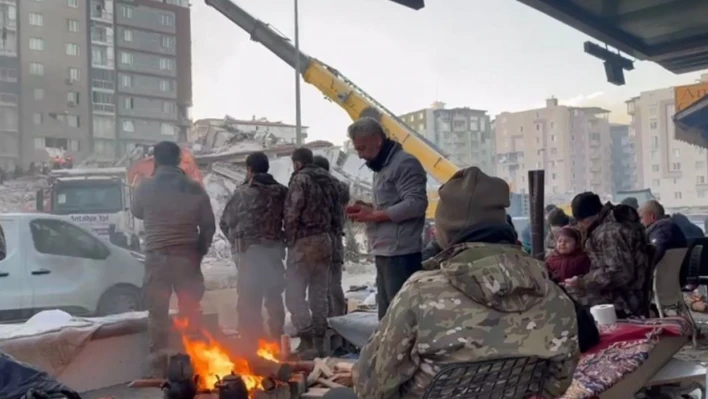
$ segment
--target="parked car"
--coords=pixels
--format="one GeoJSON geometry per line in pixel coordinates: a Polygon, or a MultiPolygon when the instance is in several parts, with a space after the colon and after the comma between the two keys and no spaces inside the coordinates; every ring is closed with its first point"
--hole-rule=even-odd
{"type": "Polygon", "coordinates": [[[107,315],[142,309],[142,285],[144,274],[144,266],[139,255],[100,239],[97,235],[61,216],[33,213],[21,214],[0,214],[0,224],[4,231],[8,255],[0,263],[0,322],[25,320],[42,310],[59,309],[78,316],[107,315]]]}

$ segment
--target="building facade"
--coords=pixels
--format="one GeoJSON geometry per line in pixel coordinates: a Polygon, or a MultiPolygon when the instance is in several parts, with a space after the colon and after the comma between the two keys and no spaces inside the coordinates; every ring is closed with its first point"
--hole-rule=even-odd
{"type": "Polygon", "coordinates": [[[571,196],[577,193],[588,190],[607,195],[612,192],[611,156],[610,151],[611,146],[608,117],[609,111],[594,107],[572,107],[559,105],[557,99],[551,98],[546,101],[546,107],[513,113],[505,112],[498,115],[495,121],[496,168],[497,175],[508,182],[513,192],[528,193],[528,170],[545,169],[546,196],[571,196]]]}
{"type": "Polygon", "coordinates": [[[627,102],[628,112],[632,119],[629,132],[634,138],[637,154],[640,188],[649,188],[665,207],[670,208],[705,206],[708,196],[708,150],[675,139],[673,116],[675,112],[674,92],[673,87],[645,92],[627,102]]]}
{"type": "MultiPolygon", "coordinates": [[[[18,161],[25,166],[32,162],[47,161],[47,148],[60,148],[66,150],[78,160],[91,155],[103,160],[115,159],[139,144],[153,144],[162,140],[185,140],[189,126],[189,109],[192,103],[190,14],[188,0],[60,0],[44,1],[29,0],[17,2],[18,54],[20,91],[18,97],[18,161]]],[[[8,62],[0,58],[0,92],[6,89],[6,72],[8,62]]],[[[0,0],[0,10],[11,0],[0,0]]]]}
{"type": "Polygon", "coordinates": [[[630,129],[629,125],[621,124],[610,124],[612,171],[612,186],[613,192],[633,190],[637,188],[637,158],[635,152],[634,138],[630,136],[630,129]]]}
{"type": "Polygon", "coordinates": [[[20,137],[19,133],[20,121],[19,109],[21,96],[19,83],[20,73],[18,38],[19,26],[17,0],[0,0],[0,51],[0,168],[7,170],[13,169],[19,163],[20,143],[20,137]]]}
{"type": "MultiPolygon", "coordinates": [[[[277,143],[282,144],[296,144],[296,134],[297,130],[296,125],[287,124],[279,121],[276,122],[270,121],[266,118],[256,118],[255,116],[250,120],[239,120],[227,115],[223,119],[211,118],[196,120],[188,133],[187,141],[191,143],[200,143],[205,145],[209,148],[219,147],[225,145],[230,138],[238,134],[244,134],[249,135],[257,139],[263,140],[263,145],[269,145],[277,143]]],[[[309,126],[301,126],[303,141],[307,139],[309,126]]]]}
{"type": "Polygon", "coordinates": [[[490,118],[484,110],[471,109],[466,107],[456,108],[447,108],[443,102],[436,102],[429,108],[407,113],[400,116],[403,121],[435,145],[444,153],[450,156],[450,159],[461,167],[476,166],[491,176],[496,174],[493,160],[494,156],[494,140],[491,130],[490,118]]]}

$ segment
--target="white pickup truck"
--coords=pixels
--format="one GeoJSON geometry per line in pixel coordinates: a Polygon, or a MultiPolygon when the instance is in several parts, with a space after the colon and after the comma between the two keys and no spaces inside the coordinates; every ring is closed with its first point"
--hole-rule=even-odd
{"type": "Polygon", "coordinates": [[[0,214],[0,222],[6,239],[7,253],[4,259],[0,260],[0,322],[25,320],[41,310],[59,309],[78,316],[114,314],[141,309],[144,266],[140,259],[140,255],[101,240],[97,235],[61,216],[33,213],[21,214],[0,214]]]}

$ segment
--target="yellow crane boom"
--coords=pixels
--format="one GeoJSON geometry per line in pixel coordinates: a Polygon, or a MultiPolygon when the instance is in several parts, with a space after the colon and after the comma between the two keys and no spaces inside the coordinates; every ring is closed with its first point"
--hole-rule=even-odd
{"type": "MultiPolygon", "coordinates": [[[[293,68],[298,64],[295,59],[299,58],[300,72],[306,82],[314,86],[328,98],[346,111],[353,120],[365,117],[373,117],[381,123],[390,138],[402,144],[405,151],[417,158],[428,173],[439,182],[444,183],[460,168],[450,160],[448,156],[433,143],[413,129],[338,71],[324,63],[297,50],[290,41],[268,25],[254,17],[230,0],[205,0],[206,4],[214,8],[249,34],[252,40],[260,43],[293,68]]],[[[433,218],[437,201],[437,195],[429,195],[430,203],[427,213],[427,218],[433,218]]]]}

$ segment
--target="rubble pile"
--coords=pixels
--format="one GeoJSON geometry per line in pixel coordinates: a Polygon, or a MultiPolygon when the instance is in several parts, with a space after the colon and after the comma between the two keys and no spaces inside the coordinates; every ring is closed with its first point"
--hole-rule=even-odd
{"type": "Polygon", "coordinates": [[[36,208],[36,191],[45,188],[48,184],[46,178],[42,176],[30,176],[17,179],[9,180],[0,185],[0,213],[25,212],[34,211],[36,208]]]}

